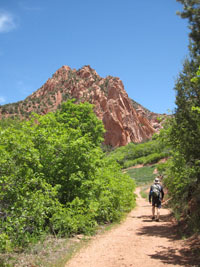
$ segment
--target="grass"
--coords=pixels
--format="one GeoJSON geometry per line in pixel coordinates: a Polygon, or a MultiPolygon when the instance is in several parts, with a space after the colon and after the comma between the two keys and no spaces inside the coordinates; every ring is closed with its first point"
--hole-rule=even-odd
{"type": "Polygon", "coordinates": [[[155,165],[150,165],[152,166],[145,166],[141,168],[138,168],[128,169],[126,172],[131,178],[135,180],[136,184],[136,186],[141,186],[147,184],[148,184],[154,180],[156,176],[153,172],[155,168],[155,165]]]}
{"type": "Polygon", "coordinates": [[[44,267],[57,266],[53,264],[56,263],[58,259],[62,259],[67,255],[71,254],[72,251],[76,245],[79,245],[79,241],[81,240],[67,238],[69,239],[59,238],[57,238],[52,236],[48,236],[42,241],[40,241],[34,245],[33,244],[26,248],[26,250],[21,253],[14,252],[6,254],[0,254],[0,266],[10,267],[13,266],[17,267],[34,266],[46,266],[44,267]]]}
{"type": "Polygon", "coordinates": [[[152,183],[156,176],[157,175],[153,173],[156,166],[157,165],[153,165],[149,166],[145,166],[140,168],[136,168],[128,169],[125,171],[131,178],[135,180],[136,186],[140,186],[141,188],[140,193],[141,197],[147,200],[148,200],[148,195],[149,195],[148,191],[152,183]]]}
{"type": "Polygon", "coordinates": [[[73,256],[75,252],[79,251],[92,237],[82,236],[79,237],[67,238],[56,238],[52,236],[47,236],[45,240],[42,243],[41,241],[34,245],[30,245],[24,252],[20,253],[15,252],[4,254],[0,254],[0,267],[14,267],[12,266],[19,267],[35,266],[48,267],[64,267],[69,259],[73,256]]]}
{"type": "Polygon", "coordinates": [[[148,193],[146,192],[147,188],[145,187],[146,188],[142,187],[140,193],[141,197],[147,199],[148,199],[148,193]]]}
{"type": "Polygon", "coordinates": [[[64,267],[69,260],[73,257],[76,252],[77,252],[89,242],[91,238],[90,237],[86,237],[84,236],[80,241],[80,242],[71,243],[67,251],[65,251],[65,253],[62,258],[57,257],[56,261],[52,264],[48,266],[50,267],[64,267]]]}

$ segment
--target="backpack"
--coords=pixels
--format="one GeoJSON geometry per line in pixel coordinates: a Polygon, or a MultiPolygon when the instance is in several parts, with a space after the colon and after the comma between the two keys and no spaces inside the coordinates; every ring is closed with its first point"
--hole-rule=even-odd
{"type": "Polygon", "coordinates": [[[151,193],[152,197],[158,198],[160,195],[160,185],[156,184],[154,184],[153,186],[152,184],[151,193]]]}

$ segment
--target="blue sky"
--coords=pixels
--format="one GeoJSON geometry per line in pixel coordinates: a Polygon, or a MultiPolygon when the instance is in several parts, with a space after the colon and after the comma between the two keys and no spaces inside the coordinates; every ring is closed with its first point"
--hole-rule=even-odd
{"type": "Polygon", "coordinates": [[[176,15],[176,11],[182,10],[182,5],[173,0],[73,0],[0,0],[0,104],[12,103],[24,99],[43,85],[57,69],[64,65],[78,69],[85,65],[90,65],[102,78],[108,75],[117,76],[123,81],[126,91],[130,97],[152,111],[159,113],[168,113],[168,109],[173,112],[175,99],[174,84],[178,74],[181,70],[183,62],[188,53],[188,33],[187,22],[176,15]]]}

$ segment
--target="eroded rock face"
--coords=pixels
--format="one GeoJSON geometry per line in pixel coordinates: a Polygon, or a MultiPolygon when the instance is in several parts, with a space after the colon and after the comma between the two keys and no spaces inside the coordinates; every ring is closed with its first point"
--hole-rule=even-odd
{"type": "Polygon", "coordinates": [[[114,147],[126,145],[130,142],[138,143],[151,138],[156,129],[152,125],[150,121],[141,109],[137,111],[134,107],[132,101],[128,96],[125,90],[122,82],[119,78],[108,76],[106,78],[102,78],[89,66],[85,66],[78,71],[74,70],[67,66],[63,66],[55,72],[51,78],[39,89],[23,101],[19,102],[18,108],[19,112],[23,107],[26,112],[34,111],[41,114],[45,114],[56,109],[63,102],[70,98],[76,98],[78,103],[87,101],[94,105],[94,110],[98,118],[102,120],[106,130],[105,137],[105,144],[114,147]]]}

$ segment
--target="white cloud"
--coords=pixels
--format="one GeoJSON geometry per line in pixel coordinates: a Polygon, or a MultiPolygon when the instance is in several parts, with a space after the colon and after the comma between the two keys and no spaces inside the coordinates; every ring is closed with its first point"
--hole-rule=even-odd
{"type": "Polygon", "coordinates": [[[15,20],[13,15],[5,11],[0,11],[0,33],[7,32],[8,32],[14,29],[15,27],[16,29],[16,25],[15,20]]]}
{"type": "Polygon", "coordinates": [[[2,104],[6,101],[4,97],[0,96],[0,104],[2,104]]]}

